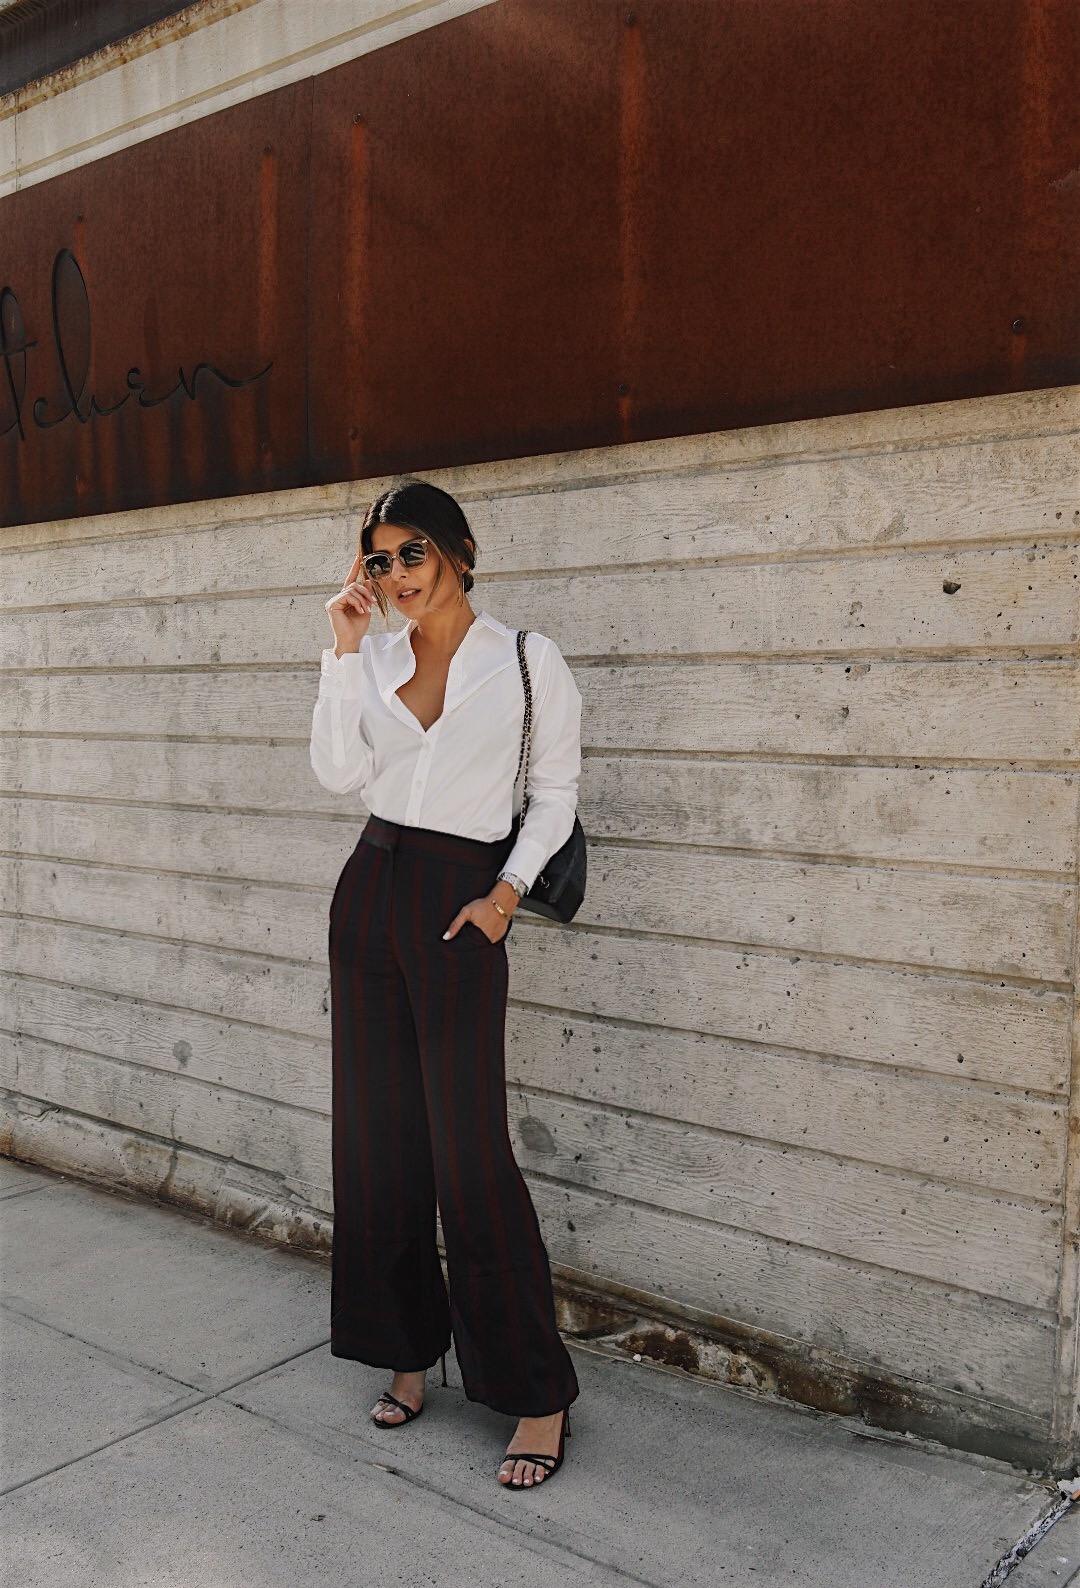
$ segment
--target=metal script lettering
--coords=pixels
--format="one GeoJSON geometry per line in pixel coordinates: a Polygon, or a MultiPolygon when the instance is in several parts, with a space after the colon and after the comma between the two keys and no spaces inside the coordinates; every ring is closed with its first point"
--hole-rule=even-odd
{"type": "MultiPolygon", "coordinates": [[[[231,389],[240,389],[267,375],[274,361],[246,378],[234,378],[207,361],[196,364],[189,377],[180,365],[176,385],[157,395],[148,395],[140,369],[133,365],[126,373],[127,393],[117,402],[105,407],[92,392],[87,399],[84,410],[80,407],[90,362],[91,334],[90,300],[83,273],[71,249],[59,250],[53,262],[51,290],[52,339],[67,404],[50,417],[48,398],[38,396],[30,408],[34,424],[41,430],[49,429],[72,417],[82,423],[115,412],[134,396],[141,407],[149,408],[166,401],[180,390],[194,402],[198,377],[204,370],[231,389]]],[[[0,437],[17,428],[22,439],[26,439],[24,419],[29,351],[38,346],[37,339],[27,339],[22,312],[13,289],[5,286],[0,292],[0,356],[2,379],[10,400],[10,419],[0,425],[0,437]]]]}

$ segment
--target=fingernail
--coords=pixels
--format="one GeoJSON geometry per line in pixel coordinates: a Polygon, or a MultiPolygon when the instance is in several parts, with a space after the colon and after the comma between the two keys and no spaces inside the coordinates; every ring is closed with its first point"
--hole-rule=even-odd
{"type": "Polygon", "coordinates": [[[447,931],[442,934],[444,940],[448,939],[450,935],[449,931],[447,931]]]}

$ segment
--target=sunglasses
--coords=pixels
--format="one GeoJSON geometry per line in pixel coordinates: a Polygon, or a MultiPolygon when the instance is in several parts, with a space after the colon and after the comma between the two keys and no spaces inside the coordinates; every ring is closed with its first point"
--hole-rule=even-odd
{"type": "Polygon", "coordinates": [[[427,537],[421,536],[401,544],[396,553],[380,551],[365,555],[362,559],[362,565],[369,579],[381,579],[386,577],[392,572],[394,557],[399,560],[404,568],[417,568],[426,561],[428,554],[427,547],[429,542],[427,537]]]}

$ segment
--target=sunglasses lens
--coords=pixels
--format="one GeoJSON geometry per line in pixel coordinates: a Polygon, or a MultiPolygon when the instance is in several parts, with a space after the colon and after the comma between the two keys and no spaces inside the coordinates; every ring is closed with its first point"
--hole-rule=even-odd
{"type": "MultiPolygon", "coordinates": [[[[369,578],[380,579],[388,576],[392,570],[393,560],[390,554],[381,552],[369,554],[363,560],[363,566],[369,578]]],[[[426,561],[427,549],[425,542],[417,540],[405,543],[397,553],[403,567],[411,568],[419,566],[426,561]]]]}

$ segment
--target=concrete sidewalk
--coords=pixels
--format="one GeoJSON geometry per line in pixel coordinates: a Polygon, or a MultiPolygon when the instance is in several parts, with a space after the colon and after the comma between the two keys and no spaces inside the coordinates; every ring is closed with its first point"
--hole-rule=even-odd
{"type": "MultiPolygon", "coordinates": [[[[379,1432],[365,1415],[390,1374],[331,1357],[327,1343],[329,1272],[326,1262],[267,1246],[176,1211],[0,1160],[5,1282],[3,1335],[5,1542],[19,1588],[301,1588],[322,1583],[531,1588],[630,1583],[685,1588],[732,1584],[747,1588],[978,1588],[988,1570],[1051,1504],[1051,1489],[994,1464],[873,1436],[867,1430],[572,1344],[581,1387],[563,1469],[540,1489],[507,1494],[494,1477],[515,1420],[465,1400],[452,1356],[448,1390],[431,1374],[424,1418],[399,1430],[379,1432]]],[[[1075,1512],[1056,1525],[1009,1579],[1009,1588],[1058,1588],[1077,1577],[1080,1546],[1075,1512]]]]}

